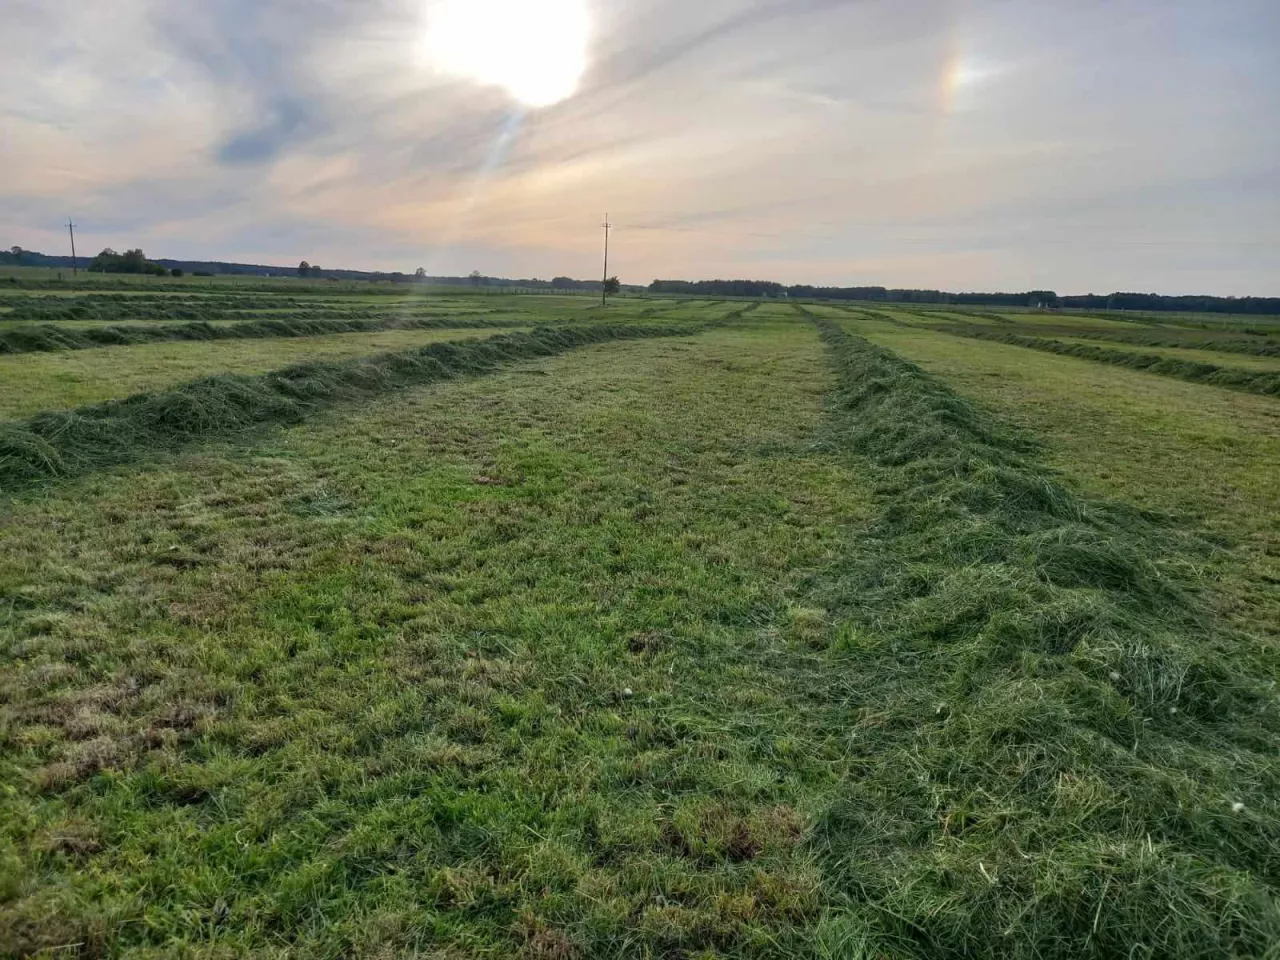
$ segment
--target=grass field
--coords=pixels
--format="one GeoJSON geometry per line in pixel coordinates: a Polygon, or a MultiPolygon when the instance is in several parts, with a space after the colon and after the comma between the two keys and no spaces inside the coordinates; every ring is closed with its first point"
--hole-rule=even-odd
{"type": "Polygon", "coordinates": [[[97,403],[221,372],[261,373],[294,363],[349,358],[499,332],[462,329],[441,329],[340,335],[298,339],[149,344],[123,348],[106,348],[0,357],[0,382],[6,386],[0,398],[0,418],[15,419],[45,410],[62,410],[97,403]]]}
{"type": "Polygon", "coordinates": [[[1013,346],[960,340],[924,331],[907,331],[884,324],[860,324],[860,330],[873,341],[917,363],[1042,444],[1047,463],[1091,495],[1185,518],[1187,526],[1219,534],[1235,548],[1219,556],[1229,570],[1253,572],[1223,599],[1245,595],[1252,600],[1235,608],[1255,618],[1258,630],[1280,633],[1280,591],[1273,589],[1280,580],[1280,482],[1280,404],[1272,400],[1131,371],[1099,366],[1086,360],[1035,353],[1013,346]]]}
{"type": "MultiPolygon", "coordinates": [[[[1279,958],[1280,937],[1280,399],[933,329],[958,322],[1022,330],[1028,315],[947,318],[893,309],[698,302],[446,295],[402,303],[390,295],[296,290],[277,311],[454,315],[461,328],[145,343],[0,356],[0,554],[0,957],[830,958],[1279,958]],[[479,315],[520,329],[466,328],[479,315]]],[[[46,324],[163,323],[174,304],[130,308],[102,299],[46,324]]],[[[270,292],[219,291],[223,313],[273,312],[270,292]]],[[[1127,331],[1128,326],[1073,318],[1070,329],[1127,331]]]]}
{"type": "MultiPolygon", "coordinates": [[[[1149,346],[1143,345],[1139,349],[1142,353],[1155,355],[1171,359],[1186,360],[1205,364],[1224,365],[1239,369],[1275,372],[1280,370],[1280,352],[1272,355],[1223,354],[1231,352],[1216,349],[1208,345],[1206,349],[1189,346],[1149,346]]],[[[1110,345],[1089,338],[1066,336],[1054,336],[1063,343],[1094,347],[1110,345]]]]}

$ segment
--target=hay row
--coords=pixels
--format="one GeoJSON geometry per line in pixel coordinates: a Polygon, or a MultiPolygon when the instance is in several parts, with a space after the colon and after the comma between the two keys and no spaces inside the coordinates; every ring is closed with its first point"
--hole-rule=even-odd
{"type": "Polygon", "coordinates": [[[1280,396],[1280,372],[1254,371],[1155,355],[1108,349],[1082,344],[1070,344],[1044,338],[958,326],[938,326],[930,329],[976,340],[995,342],[1134,369],[1143,372],[1267,396],[1280,396]]]}
{"type": "MultiPolygon", "coordinates": [[[[445,315],[440,311],[452,304],[404,298],[397,304],[377,303],[344,303],[327,298],[301,298],[286,296],[256,296],[230,295],[199,297],[171,296],[129,296],[105,294],[87,294],[73,297],[23,297],[5,301],[11,311],[0,315],[6,322],[21,323],[142,321],[147,322],[191,322],[251,319],[254,311],[276,311],[291,319],[363,319],[393,316],[392,308],[405,315],[420,315],[429,310],[431,316],[445,315]]],[[[493,308],[474,312],[493,313],[493,308]]]]}
{"type": "Polygon", "coordinates": [[[1263,338],[1207,338],[1202,335],[1182,336],[1150,334],[1120,330],[1113,331],[1075,330],[1069,327],[1038,330],[1033,329],[1009,331],[1021,334],[1059,336],[1137,346],[1197,350],[1262,357],[1280,357],[1280,342],[1263,338]]]}
{"type": "Polygon", "coordinates": [[[351,360],[303,364],[256,376],[225,374],[72,411],[44,413],[22,421],[0,425],[0,490],[133,460],[152,452],[258,425],[296,423],[317,410],[344,401],[358,401],[401,388],[487,372],[517,360],[553,355],[582,346],[616,340],[687,334],[701,328],[669,326],[597,325],[533,330],[476,340],[443,343],[351,360]]]}
{"type": "MultiPolygon", "coordinates": [[[[1280,342],[1267,336],[1211,335],[1189,330],[1180,332],[1166,327],[1161,333],[1148,329],[1127,330],[1118,328],[1103,329],[1044,324],[1031,325],[1019,324],[1011,318],[985,314],[965,314],[1001,322],[1004,326],[999,335],[1017,335],[1035,338],[1061,337],[1134,346],[1195,350],[1263,357],[1280,357],[1280,342]]],[[[989,334],[994,333],[988,328],[967,324],[936,312],[912,311],[912,315],[931,322],[933,327],[947,332],[970,331],[989,334]]]]}
{"type": "Polygon", "coordinates": [[[1034,443],[1006,431],[915,365],[810,313],[827,345],[839,380],[829,405],[829,450],[852,459],[877,485],[880,513],[850,544],[816,597],[840,629],[833,652],[849,670],[848,739],[854,774],[820,820],[814,847],[829,880],[856,919],[863,956],[952,958],[1269,957],[1280,940],[1280,786],[1278,656],[1258,639],[1234,634],[1205,611],[1203,570],[1209,546],[1171,521],[1083,499],[1037,462],[1034,443]]]}
{"type": "Polygon", "coordinates": [[[512,327],[515,322],[475,316],[401,317],[392,316],[361,319],[326,319],[268,318],[222,325],[200,322],[173,324],[90,327],[66,327],[53,324],[0,329],[0,355],[39,352],[52,352],[175,341],[212,341],[238,339],[302,338],[351,333],[367,333],[392,330],[443,329],[482,329],[512,327]]]}

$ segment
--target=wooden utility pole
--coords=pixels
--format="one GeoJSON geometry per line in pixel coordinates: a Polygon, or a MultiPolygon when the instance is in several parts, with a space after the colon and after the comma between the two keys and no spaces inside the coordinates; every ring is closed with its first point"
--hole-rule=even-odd
{"type": "Polygon", "coordinates": [[[77,260],[74,237],[74,224],[69,217],[68,225],[70,235],[73,264],[73,276],[78,275],[78,267],[77,260]]]}
{"type": "Polygon", "coordinates": [[[604,254],[604,274],[602,284],[602,307],[607,305],[608,267],[609,245],[609,234],[612,226],[609,220],[607,213],[603,226],[605,235],[604,254]]]}

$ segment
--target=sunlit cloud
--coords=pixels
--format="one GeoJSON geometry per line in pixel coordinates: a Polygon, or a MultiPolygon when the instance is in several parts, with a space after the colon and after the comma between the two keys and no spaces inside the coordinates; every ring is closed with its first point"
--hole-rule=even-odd
{"type": "Polygon", "coordinates": [[[973,287],[1141,288],[1174,292],[1275,293],[1280,194],[1273,178],[1280,133],[1257,118],[1274,115],[1280,72],[1265,24],[1276,0],[1131,4],[1119,19],[1110,5],[998,0],[318,0],[121,1],[67,20],[42,0],[9,0],[0,43],[0,244],[59,253],[72,215],[91,246],[142,247],[155,256],[286,264],[305,259],[331,266],[527,276],[594,275],[602,212],[617,223],[615,261],[624,281],[731,274],[801,282],[973,287]],[[1198,40],[1174,49],[1174,34],[1198,40]]]}
{"type": "Polygon", "coordinates": [[[529,108],[549,107],[574,95],[587,68],[589,21],[585,0],[437,0],[428,11],[423,49],[428,64],[444,73],[486,85],[500,87],[529,108]]]}

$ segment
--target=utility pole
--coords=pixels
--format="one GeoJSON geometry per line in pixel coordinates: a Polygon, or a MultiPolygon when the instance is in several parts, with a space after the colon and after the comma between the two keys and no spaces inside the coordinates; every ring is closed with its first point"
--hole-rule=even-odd
{"type": "Polygon", "coordinates": [[[612,226],[609,220],[607,213],[603,226],[605,234],[604,257],[604,275],[602,283],[602,307],[607,306],[608,263],[609,245],[609,234],[612,226]]]}
{"type": "Polygon", "coordinates": [[[73,276],[78,275],[78,267],[77,260],[74,237],[74,224],[69,217],[68,224],[71,242],[71,246],[73,263],[73,276]]]}

